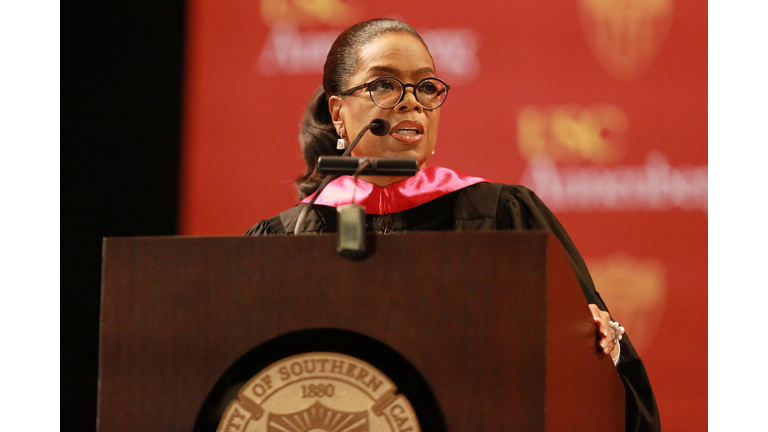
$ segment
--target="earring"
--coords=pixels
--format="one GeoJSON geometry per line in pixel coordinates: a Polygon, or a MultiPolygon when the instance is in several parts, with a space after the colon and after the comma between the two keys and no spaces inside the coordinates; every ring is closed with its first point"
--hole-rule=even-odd
{"type": "Polygon", "coordinates": [[[433,149],[434,150],[430,153],[433,155],[435,154],[435,150],[433,149]]]}
{"type": "Polygon", "coordinates": [[[344,129],[342,125],[342,127],[340,127],[339,135],[340,137],[337,141],[336,149],[338,150],[342,150],[346,149],[347,143],[343,136],[344,129]]]}

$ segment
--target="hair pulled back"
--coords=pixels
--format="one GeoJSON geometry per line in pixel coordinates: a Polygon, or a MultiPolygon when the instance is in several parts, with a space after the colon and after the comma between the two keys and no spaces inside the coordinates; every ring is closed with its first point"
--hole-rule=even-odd
{"type": "Polygon", "coordinates": [[[319,185],[323,177],[316,169],[317,157],[324,155],[341,155],[344,151],[336,149],[336,142],[339,137],[336,132],[328,106],[328,97],[338,94],[347,89],[349,77],[356,72],[359,66],[359,53],[361,48],[385,34],[402,32],[412,34],[424,43],[416,31],[409,25],[397,20],[385,18],[381,18],[362,22],[350,27],[341,33],[332,44],[324,65],[323,84],[317,89],[309,102],[300,127],[299,139],[306,166],[305,172],[294,181],[298,190],[299,200],[313,193],[319,185]]]}

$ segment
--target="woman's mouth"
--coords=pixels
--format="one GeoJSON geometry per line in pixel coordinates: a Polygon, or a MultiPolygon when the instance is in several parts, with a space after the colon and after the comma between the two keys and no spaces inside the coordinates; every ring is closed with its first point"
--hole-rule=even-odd
{"type": "Polygon", "coordinates": [[[407,144],[412,144],[417,142],[422,139],[424,132],[423,125],[417,121],[404,121],[399,123],[392,128],[392,132],[390,134],[394,139],[407,144]]]}
{"type": "Polygon", "coordinates": [[[415,128],[403,128],[396,131],[395,132],[401,135],[415,135],[421,133],[415,128]]]}

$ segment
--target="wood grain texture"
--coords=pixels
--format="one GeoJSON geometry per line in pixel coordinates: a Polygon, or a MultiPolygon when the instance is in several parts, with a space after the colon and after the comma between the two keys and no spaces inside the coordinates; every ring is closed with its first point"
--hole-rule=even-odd
{"type": "Polygon", "coordinates": [[[508,430],[553,431],[589,421],[590,430],[621,430],[597,427],[602,417],[586,414],[605,407],[592,390],[600,390],[605,399],[619,398],[623,425],[623,389],[610,361],[595,355],[594,336],[587,330],[592,317],[566,258],[558,243],[543,232],[446,233],[377,236],[373,255],[362,261],[349,261],[335,254],[336,236],[225,238],[112,238],[105,240],[103,274],[98,421],[99,431],[190,431],[206,394],[228,366],[252,348],[272,338],[296,330],[321,327],[350,330],[373,337],[400,352],[428,381],[442,408],[449,431],[508,430]]]}

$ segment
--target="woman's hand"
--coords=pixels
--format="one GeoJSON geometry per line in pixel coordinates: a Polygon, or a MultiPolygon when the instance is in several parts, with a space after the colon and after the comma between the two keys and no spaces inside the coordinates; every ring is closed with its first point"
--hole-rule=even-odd
{"type": "Polygon", "coordinates": [[[601,310],[594,304],[588,304],[589,308],[596,324],[598,337],[598,346],[606,355],[610,354],[614,362],[619,354],[619,346],[618,341],[621,340],[621,334],[623,334],[623,328],[617,326],[616,332],[611,325],[612,321],[609,313],[601,310]]]}

